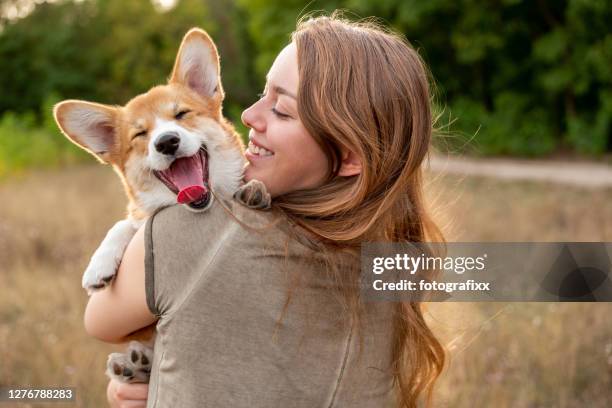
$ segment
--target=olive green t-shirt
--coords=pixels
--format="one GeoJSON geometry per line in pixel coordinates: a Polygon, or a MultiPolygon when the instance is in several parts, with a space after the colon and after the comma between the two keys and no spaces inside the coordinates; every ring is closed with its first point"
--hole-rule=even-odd
{"type": "Polygon", "coordinates": [[[362,318],[363,345],[358,357],[358,340],[342,301],[323,271],[320,252],[306,240],[291,238],[289,222],[271,212],[251,210],[232,200],[221,203],[217,199],[211,208],[203,213],[193,213],[180,206],[165,207],[148,219],[145,231],[145,280],[147,303],[150,310],[159,317],[147,406],[159,408],[244,407],[388,407],[392,400],[391,353],[391,305],[384,303],[369,303],[362,318]],[[299,282],[281,319],[288,288],[299,282]],[[244,227],[229,214],[226,208],[237,218],[257,231],[244,227]]]}

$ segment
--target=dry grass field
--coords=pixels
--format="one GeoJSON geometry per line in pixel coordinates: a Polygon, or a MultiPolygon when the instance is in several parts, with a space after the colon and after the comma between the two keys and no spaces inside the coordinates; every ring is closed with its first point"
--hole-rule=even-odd
{"type": "MultiPolygon", "coordinates": [[[[124,215],[125,200],[118,181],[109,167],[92,165],[48,172],[36,172],[0,184],[0,385],[67,386],[76,388],[77,402],[69,404],[53,403],[53,407],[105,407],[104,392],[107,381],[103,373],[107,353],[117,348],[88,337],[83,330],[82,317],[87,298],[80,286],[81,274],[90,256],[110,226],[124,215]]],[[[612,304],[494,303],[429,304],[428,317],[449,350],[449,364],[437,388],[437,407],[612,407],[612,304]]],[[[437,202],[440,218],[450,241],[612,241],[612,190],[588,190],[523,182],[501,182],[493,179],[437,177],[428,187],[429,196],[437,202]]]]}

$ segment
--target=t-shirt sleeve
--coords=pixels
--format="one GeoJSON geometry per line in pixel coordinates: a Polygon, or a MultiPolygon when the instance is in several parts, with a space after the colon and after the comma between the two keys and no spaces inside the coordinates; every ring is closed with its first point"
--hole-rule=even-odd
{"type": "Polygon", "coordinates": [[[151,231],[152,227],[152,223],[154,219],[159,212],[157,212],[147,219],[145,226],[145,234],[144,238],[145,242],[145,292],[147,305],[150,311],[156,316],[160,316],[160,314],[156,307],[154,298],[155,294],[154,285],[154,263],[153,256],[154,258],[152,239],[151,231]]]}
{"type": "Polygon", "coordinates": [[[152,313],[158,317],[167,316],[177,310],[189,295],[220,247],[219,233],[230,226],[229,218],[218,203],[213,203],[212,208],[200,213],[194,213],[179,205],[175,205],[158,210],[147,221],[145,227],[145,289],[147,306],[152,313]]]}

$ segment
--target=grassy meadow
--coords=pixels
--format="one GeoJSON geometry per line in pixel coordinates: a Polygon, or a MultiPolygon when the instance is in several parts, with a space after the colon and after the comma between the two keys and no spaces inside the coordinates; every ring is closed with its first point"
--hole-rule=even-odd
{"type": "MultiPolygon", "coordinates": [[[[80,286],[81,274],[90,256],[111,225],[125,215],[125,199],[118,180],[111,168],[100,165],[84,165],[57,170],[32,172],[0,183],[0,385],[67,386],[76,388],[77,402],[68,404],[53,403],[53,407],[105,407],[104,393],[107,380],[103,373],[107,353],[118,348],[88,337],[84,331],[82,319],[87,296],[80,286]]],[[[429,304],[428,319],[449,350],[449,364],[436,390],[436,407],[612,407],[612,304],[496,303],[429,304]]],[[[428,196],[437,203],[438,215],[449,240],[484,241],[612,241],[612,190],[590,190],[523,182],[504,182],[482,178],[462,178],[429,174],[428,196]]]]}

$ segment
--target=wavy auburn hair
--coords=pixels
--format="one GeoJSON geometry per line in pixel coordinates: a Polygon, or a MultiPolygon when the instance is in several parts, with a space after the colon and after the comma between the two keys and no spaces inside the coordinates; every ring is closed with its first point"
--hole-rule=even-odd
{"type": "MultiPolygon", "coordinates": [[[[321,188],[293,192],[274,198],[273,206],[300,227],[313,234],[329,248],[329,273],[339,282],[352,283],[346,285],[345,295],[353,318],[359,319],[358,261],[360,243],[366,241],[411,242],[445,242],[443,235],[430,216],[424,203],[422,163],[428,154],[433,128],[427,70],[421,58],[405,39],[371,22],[350,22],[335,14],[331,16],[307,17],[299,22],[291,40],[297,45],[299,77],[298,112],[304,126],[328,156],[330,164],[327,181],[321,188]],[[362,161],[362,173],[352,177],[338,177],[341,160],[341,147],[353,151],[362,161]],[[354,263],[350,273],[334,258],[333,253],[353,254],[354,263]]],[[[445,351],[425,322],[420,302],[398,302],[395,307],[393,341],[393,374],[400,408],[413,408],[424,394],[430,402],[434,383],[444,366],[445,351]]]]}

